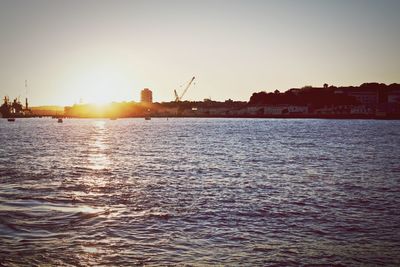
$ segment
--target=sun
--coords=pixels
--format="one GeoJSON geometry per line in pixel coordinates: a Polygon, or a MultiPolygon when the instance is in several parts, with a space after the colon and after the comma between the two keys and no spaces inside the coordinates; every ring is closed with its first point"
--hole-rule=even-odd
{"type": "Polygon", "coordinates": [[[79,96],[80,102],[101,105],[116,101],[120,98],[119,92],[121,88],[121,83],[123,79],[121,72],[118,69],[108,65],[98,65],[90,68],[77,74],[73,80],[71,87],[77,96],[79,96]]]}

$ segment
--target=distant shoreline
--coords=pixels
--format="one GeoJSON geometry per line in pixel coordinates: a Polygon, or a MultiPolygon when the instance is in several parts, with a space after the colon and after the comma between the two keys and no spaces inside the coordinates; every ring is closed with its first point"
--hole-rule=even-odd
{"type": "Polygon", "coordinates": [[[24,107],[16,97],[12,102],[8,97],[4,97],[4,102],[0,109],[0,113],[5,117],[35,117],[46,116],[72,118],[102,118],[169,117],[218,118],[268,118],[291,119],[379,119],[396,120],[400,119],[400,84],[395,83],[390,85],[375,83],[364,83],[357,87],[351,86],[336,87],[325,84],[321,87],[306,86],[301,88],[292,88],[282,93],[277,90],[268,93],[264,91],[253,93],[248,102],[242,101],[234,101],[230,99],[223,102],[206,99],[202,101],[183,101],[179,99],[170,102],[152,103],[152,91],[147,88],[148,97],[140,102],[113,102],[103,106],[92,104],[75,104],[71,106],[60,107],[56,106],[42,106],[29,108],[27,99],[24,107]]]}
{"type": "MultiPolygon", "coordinates": [[[[381,116],[375,115],[364,115],[360,114],[354,115],[344,114],[340,115],[336,114],[299,114],[297,115],[291,114],[289,115],[234,115],[221,115],[195,116],[191,115],[159,116],[149,116],[152,118],[210,118],[229,118],[236,119],[234,118],[243,119],[247,118],[252,119],[336,119],[355,120],[359,119],[370,120],[400,120],[400,115],[385,115],[381,116]]],[[[57,116],[35,116],[15,117],[12,118],[49,118],[51,117],[56,118],[79,119],[112,119],[109,117],[75,117],[59,115],[57,116]]],[[[116,117],[116,119],[143,118],[143,119],[147,116],[128,116],[124,117],[116,117]]]]}

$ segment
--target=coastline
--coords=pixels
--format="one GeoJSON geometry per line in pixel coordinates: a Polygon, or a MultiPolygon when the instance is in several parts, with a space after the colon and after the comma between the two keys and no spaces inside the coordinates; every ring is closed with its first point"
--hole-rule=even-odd
{"type": "MultiPolygon", "coordinates": [[[[151,115],[150,118],[218,118],[243,119],[247,118],[252,119],[332,119],[355,120],[361,119],[366,120],[400,120],[400,115],[387,115],[383,116],[373,115],[367,115],[357,114],[353,115],[345,114],[298,114],[296,115],[292,114],[287,115],[207,115],[209,116],[201,115],[197,116],[193,115],[172,115],[168,116],[164,115],[151,115]]],[[[111,117],[103,116],[66,116],[62,115],[52,116],[34,116],[15,116],[10,118],[50,118],[56,119],[60,118],[75,119],[111,119],[111,117]]],[[[125,116],[117,117],[117,119],[141,118],[145,118],[148,116],[139,115],[137,116],[125,116]]],[[[3,119],[7,119],[5,116],[3,119]]]]}

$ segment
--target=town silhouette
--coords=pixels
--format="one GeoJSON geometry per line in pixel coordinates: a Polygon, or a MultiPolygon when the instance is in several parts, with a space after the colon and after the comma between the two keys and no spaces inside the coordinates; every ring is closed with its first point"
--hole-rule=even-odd
{"type": "Polygon", "coordinates": [[[12,102],[6,95],[3,103],[0,107],[0,112],[3,117],[8,118],[49,116],[58,117],[81,118],[105,118],[154,117],[253,117],[276,118],[374,118],[400,119],[400,84],[395,83],[388,85],[381,83],[365,83],[358,86],[336,86],[325,84],[321,87],[305,86],[301,88],[291,88],[282,93],[277,90],[273,92],[261,91],[253,94],[248,101],[236,101],[229,99],[225,101],[214,101],[208,98],[201,101],[190,101],[182,99],[194,78],[193,78],[180,96],[175,90],[175,100],[169,102],[153,103],[153,91],[146,87],[141,92],[141,102],[115,102],[103,105],[93,104],[76,104],[72,106],[60,107],[55,106],[35,107],[30,108],[26,98],[24,106],[16,97],[12,102]]]}

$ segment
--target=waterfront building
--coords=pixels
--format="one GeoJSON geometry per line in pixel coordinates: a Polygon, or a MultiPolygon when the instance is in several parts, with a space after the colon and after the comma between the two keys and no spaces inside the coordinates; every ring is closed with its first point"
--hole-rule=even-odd
{"type": "Polygon", "coordinates": [[[152,103],[153,101],[152,95],[152,91],[150,89],[146,88],[144,88],[141,92],[141,102],[144,103],[152,103]]]}
{"type": "Polygon", "coordinates": [[[388,93],[388,103],[392,103],[396,104],[394,103],[400,104],[400,90],[393,90],[388,93]]]}
{"type": "Polygon", "coordinates": [[[267,115],[274,115],[293,114],[308,114],[309,111],[308,106],[287,105],[270,105],[264,107],[264,114],[267,115]]]}
{"type": "Polygon", "coordinates": [[[264,115],[264,107],[256,106],[252,106],[254,107],[247,107],[247,115],[264,115]]]}
{"type": "Polygon", "coordinates": [[[287,105],[269,105],[264,107],[264,114],[267,115],[279,115],[283,114],[285,109],[287,110],[287,105]]]}
{"type": "Polygon", "coordinates": [[[307,114],[308,112],[308,106],[296,106],[290,105],[292,106],[288,106],[288,110],[289,114],[307,114]]]}
{"type": "Polygon", "coordinates": [[[377,105],[378,101],[378,95],[376,91],[375,90],[371,91],[351,90],[353,91],[348,91],[347,94],[348,96],[352,96],[361,104],[363,104],[369,106],[373,106],[377,105]]]}
{"type": "Polygon", "coordinates": [[[371,108],[366,106],[367,105],[355,105],[350,108],[350,114],[354,114],[369,115],[373,115],[374,113],[374,109],[371,108]]]}

